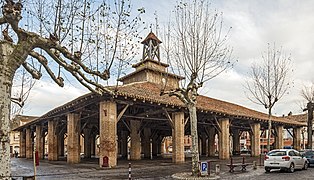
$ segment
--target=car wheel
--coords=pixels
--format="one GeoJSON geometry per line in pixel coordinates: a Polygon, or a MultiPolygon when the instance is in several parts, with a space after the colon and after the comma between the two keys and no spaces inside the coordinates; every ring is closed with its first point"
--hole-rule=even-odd
{"type": "Polygon", "coordinates": [[[308,168],[308,163],[306,161],[304,164],[303,170],[307,170],[308,168]]]}
{"type": "Polygon", "coordinates": [[[293,173],[295,170],[295,168],[294,163],[291,163],[289,169],[288,168],[289,172],[293,173]]]}
{"type": "Polygon", "coordinates": [[[271,169],[267,167],[265,167],[265,169],[266,173],[270,173],[270,171],[271,169]]]}

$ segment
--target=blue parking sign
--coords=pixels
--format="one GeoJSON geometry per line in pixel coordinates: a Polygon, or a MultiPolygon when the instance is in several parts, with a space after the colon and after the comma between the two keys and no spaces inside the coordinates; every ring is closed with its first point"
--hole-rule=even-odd
{"type": "Polygon", "coordinates": [[[202,171],[207,171],[207,162],[203,162],[201,163],[202,171]]]}
{"type": "Polygon", "coordinates": [[[202,176],[207,175],[208,175],[208,163],[206,162],[201,162],[200,166],[201,164],[201,174],[202,176]]]}

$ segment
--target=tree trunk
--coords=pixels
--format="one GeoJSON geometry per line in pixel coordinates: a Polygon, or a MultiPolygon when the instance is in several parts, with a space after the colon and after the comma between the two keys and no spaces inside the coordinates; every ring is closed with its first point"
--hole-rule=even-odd
{"type": "Polygon", "coordinates": [[[198,174],[199,169],[198,166],[199,159],[198,144],[198,139],[197,124],[197,120],[196,105],[194,104],[189,104],[187,105],[188,109],[190,118],[190,124],[192,143],[191,153],[192,157],[192,176],[197,176],[198,174]]]}
{"type": "Polygon", "coordinates": [[[271,108],[269,108],[268,117],[268,130],[267,145],[267,150],[269,153],[270,149],[270,143],[271,131],[272,127],[271,114],[271,108]]]}
{"type": "Polygon", "coordinates": [[[11,54],[13,51],[13,46],[9,44],[1,42],[0,47],[0,55],[1,53],[0,60],[0,139],[1,143],[0,148],[0,179],[4,180],[11,179],[10,153],[10,144],[9,140],[10,134],[10,110],[11,100],[10,100],[12,84],[15,71],[18,67],[18,62],[11,58],[11,54]]]}

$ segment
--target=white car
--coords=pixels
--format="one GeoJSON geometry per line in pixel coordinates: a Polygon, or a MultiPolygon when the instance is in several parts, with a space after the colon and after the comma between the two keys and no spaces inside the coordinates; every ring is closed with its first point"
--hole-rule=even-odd
{"type": "Polygon", "coordinates": [[[293,149],[275,149],[266,154],[264,162],[265,171],[268,173],[269,172],[273,169],[287,170],[292,173],[293,173],[295,169],[305,169],[305,171],[308,167],[308,162],[306,158],[302,156],[299,152],[293,149]]]}

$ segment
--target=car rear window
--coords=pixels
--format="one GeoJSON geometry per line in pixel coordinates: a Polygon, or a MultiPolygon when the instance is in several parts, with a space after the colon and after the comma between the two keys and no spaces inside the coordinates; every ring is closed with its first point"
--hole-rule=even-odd
{"type": "Polygon", "coordinates": [[[267,154],[269,156],[285,156],[286,155],[286,151],[272,151],[267,154]]]}

